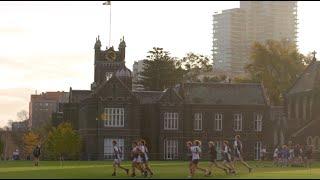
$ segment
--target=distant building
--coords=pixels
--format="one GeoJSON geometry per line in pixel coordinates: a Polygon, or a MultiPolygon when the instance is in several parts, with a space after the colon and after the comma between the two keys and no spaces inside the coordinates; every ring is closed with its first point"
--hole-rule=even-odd
{"type": "Polygon", "coordinates": [[[144,60],[138,60],[140,61],[135,61],[133,65],[133,90],[137,90],[137,91],[141,90],[145,90],[144,89],[143,85],[139,84],[138,82],[140,81],[142,76],[141,77],[140,73],[143,72],[144,64],[144,60]]]}
{"type": "Polygon", "coordinates": [[[23,121],[17,122],[13,122],[12,124],[12,128],[11,128],[13,132],[24,132],[28,130],[28,126],[29,120],[25,120],[23,121]]]}
{"type": "Polygon", "coordinates": [[[251,48],[254,42],[261,42],[263,43],[267,40],[282,40],[284,39],[293,42],[295,45],[297,41],[297,1],[240,1],[240,8],[225,10],[220,13],[215,13],[213,16],[213,51],[214,69],[237,76],[241,75],[246,76],[244,66],[248,63],[250,58],[251,48]]]}
{"type": "Polygon", "coordinates": [[[63,92],[57,91],[59,92],[48,92],[39,94],[39,95],[35,94],[31,95],[31,99],[29,105],[29,127],[32,128],[36,128],[40,127],[46,122],[48,122],[52,120],[52,113],[57,112],[59,109],[59,103],[64,103],[68,101],[68,92],[63,92]]]}
{"type": "MultiPolygon", "coordinates": [[[[260,159],[260,150],[263,145],[273,143],[273,134],[269,132],[273,125],[270,120],[269,103],[262,85],[254,83],[181,83],[162,91],[134,91],[132,87],[132,73],[125,65],[124,53],[125,49],[125,43],[122,39],[117,52],[112,47],[105,49],[101,49],[101,43],[98,37],[95,46],[94,71],[95,75],[92,90],[70,90],[69,97],[69,102],[63,105],[63,121],[69,121],[79,133],[83,142],[83,149],[81,153],[81,159],[88,160],[101,160],[113,158],[112,141],[117,139],[119,147],[123,150],[123,159],[130,159],[131,143],[135,140],[142,138],[146,140],[150,153],[150,158],[154,160],[170,160],[185,159],[185,141],[199,139],[205,144],[210,140],[216,141],[218,147],[222,147],[222,142],[226,139],[232,141],[237,133],[241,136],[244,143],[244,155],[246,159],[260,159]]],[[[206,145],[202,151],[207,152],[206,145]]]]}
{"type": "Polygon", "coordinates": [[[285,98],[286,99],[285,108],[288,126],[288,131],[286,134],[287,140],[291,140],[294,143],[299,143],[303,145],[313,145],[315,151],[320,153],[320,136],[319,132],[320,122],[320,114],[319,110],[320,104],[320,62],[314,58],[311,63],[298,78],[295,82],[293,86],[287,91],[285,98]]]}

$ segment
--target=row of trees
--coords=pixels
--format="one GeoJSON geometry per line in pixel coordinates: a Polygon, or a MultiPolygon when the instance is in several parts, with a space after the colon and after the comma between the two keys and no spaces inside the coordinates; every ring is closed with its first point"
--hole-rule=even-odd
{"type": "Polygon", "coordinates": [[[77,159],[80,152],[81,147],[81,143],[79,134],[75,131],[73,129],[70,123],[61,123],[57,128],[45,126],[39,130],[33,131],[28,132],[24,134],[22,138],[23,144],[23,150],[27,155],[31,155],[35,147],[40,143],[43,154],[44,159],[66,159],[64,158],[73,159],[77,159]],[[50,131],[43,131],[48,129],[50,131]]]}
{"type": "MultiPolygon", "coordinates": [[[[232,80],[235,82],[244,82],[248,83],[253,82],[258,83],[262,83],[266,89],[268,95],[272,104],[277,105],[281,105],[283,101],[283,94],[294,82],[299,75],[310,62],[311,62],[312,58],[310,54],[306,55],[301,54],[293,43],[286,41],[279,41],[269,40],[264,43],[255,43],[252,48],[251,61],[245,68],[245,69],[250,76],[245,78],[241,77],[237,77],[232,80]]],[[[148,54],[144,62],[144,68],[141,74],[142,78],[138,83],[142,84],[146,90],[161,91],[172,85],[182,82],[199,82],[199,74],[207,72],[212,72],[213,68],[212,62],[208,57],[193,53],[189,53],[184,57],[180,59],[175,57],[170,56],[170,53],[158,47],[154,47],[148,54]]],[[[228,80],[226,76],[216,76],[214,77],[205,77],[201,80],[204,82],[220,82],[228,80]]]]}

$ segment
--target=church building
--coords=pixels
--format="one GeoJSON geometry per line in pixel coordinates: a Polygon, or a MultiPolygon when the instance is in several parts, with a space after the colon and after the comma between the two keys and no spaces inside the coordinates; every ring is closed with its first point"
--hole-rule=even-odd
{"type": "MultiPolygon", "coordinates": [[[[288,129],[286,134],[287,138],[295,143],[299,143],[303,145],[313,145],[314,151],[320,151],[320,136],[319,132],[320,122],[320,114],[319,110],[320,96],[320,62],[314,57],[312,61],[306,69],[302,73],[291,88],[288,91],[286,95],[286,101],[285,105],[287,118],[288,129]]],[[[315,57],[315,51],[314,54],[315,57]]]]}
{"type": "Polygon", "coordinates": [[[125,65],[125,57],[126,43],[122,38],[116,51],[112,46],[102,51],[99,36],[94,44],[94,80],[90,90],[75,90],[70,87],[69,102],[63,105],[63,119],[72,123],[73,127],[79,132],[82,138],[83,147],[80,159],[87,160],[97,160],[112,159],[112,140],[117,140],[124,153],[124,159],[130,159],[131,142],[140,138],[147,140],[151,160],[174,160],[186,158],[186,152],[185,141],[198,139],[203,142],[203,151],[207,151],[207,141],[217,141],[217,146],[221,148],[223,139],[232,141],[236,134],[240,134],[244,144],[245,159],[260,159],[260,150],[263,145],[273,144],[273,137],[269,130],[273,128],[269,113],[270,107],[269,102],[262,85],[253,83],[181,83],[162,91],[132,91],[132,72],[125,65]]]}

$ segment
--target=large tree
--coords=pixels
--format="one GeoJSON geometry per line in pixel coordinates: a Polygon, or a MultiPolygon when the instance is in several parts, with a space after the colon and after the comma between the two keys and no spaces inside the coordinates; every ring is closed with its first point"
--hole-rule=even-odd
{"type": "Polygon", "coordinates": [[[251,77],[251,81],[256,82],[261,82],[266,89],[268,95],[272,104],[277,105],[282,104],[283,100],[283,93],[288,89],[303,70],[306,64],[308,63],[303,55],[299,53],[295,45],[287,41],[279,41],[269,40],[264,43],[256,43],[252,46],[251,63],[246,67],[251,77]]]}
{"type": "Polygon", "coordinates": [[[40,139],[39,135],[33,132],[28,132],[24,134],[22,138],[23,142],[23,150],[26,155],[31,155],[35,146],[39,144],[40,143],[40,139]]]}
{"type": "Polygon", "coordinates": [[[146,90],[161,91],[181,81],[183,76],[183,70],[179,67],[175,58],[171,57],[168,51],[164,51],[163,48],[155,47],[150,51],[147,53],[150,54],[146,57],[148,58],[144,60],[144,66],[143,70],[140,74],[142,77],[140,82],[139,83],[143,85],[146,90]]]}
{"type": "Polygon", "coordinates": [[[80,137],[78,133],[74,130],[73,131],[72,127],[70,123],[61,123],[57,128],[53,128],[51,132],[49,134],[46,143],[46,147],[47,153],[48,153],[53,157],[59,157],[60,160],[62,160],[66,157],[70,158],[74,158],[79,154],[80,150],[80,137]]]}

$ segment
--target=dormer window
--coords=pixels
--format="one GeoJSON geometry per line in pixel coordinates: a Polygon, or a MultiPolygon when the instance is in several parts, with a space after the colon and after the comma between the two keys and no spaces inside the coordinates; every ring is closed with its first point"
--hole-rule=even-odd
{"type": "Polygon", "coordinates": [[[106,76],[106,81],[107,81],[111,78],[113,73],[111,72],[106,72],[105,78],[106,76]]]}

